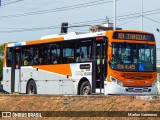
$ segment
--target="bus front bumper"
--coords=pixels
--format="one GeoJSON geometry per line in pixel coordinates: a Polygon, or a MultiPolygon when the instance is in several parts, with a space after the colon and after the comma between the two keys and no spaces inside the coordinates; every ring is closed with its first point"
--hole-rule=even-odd
{"type": "Polygon", "coordinates": [[[158,94],[158,86],[156,85],[152,87],[127,87],[118,85],[113,82],[107,82],[105,81],[106,86],[105,84],[104,89],[104,93],[105,95],[112,94],[127,95],[145,95],[158,94]]]}

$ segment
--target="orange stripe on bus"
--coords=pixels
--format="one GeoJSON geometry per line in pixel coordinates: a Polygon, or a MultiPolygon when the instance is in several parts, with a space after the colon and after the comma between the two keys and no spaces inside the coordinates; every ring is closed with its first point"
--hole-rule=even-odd
{"type": "Polygon", "coordinates": [[[38,44],[42,43],[46,43],[60,41],[64,41],[64,37],[60,37],[56,38],[52,38],[39,40],[29,41],[26,42],[26,45],[38,44]]]}
{"type": "Polygon", "coordinates": [[[37,68],[41,70],[44,70],[49,72],[58,73],[59,74],[72,76],[71,69],[69,64],[61,64],[57,65],[46,65],[36,66],[32,66],[33,68],[37,68]]]}

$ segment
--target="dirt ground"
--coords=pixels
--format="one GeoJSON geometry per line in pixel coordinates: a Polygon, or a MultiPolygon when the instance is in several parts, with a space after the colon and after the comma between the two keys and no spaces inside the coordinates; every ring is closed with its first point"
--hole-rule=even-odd
{"type": "MultiPolygon", "coordinates": [[[[78,111],[85,111],[83,112],[90,111],[160,111],[160,97],[158,96],[59,96],[39,95],[0,95],[0,111],[40,111],[38,112],[47,111],[69,111],[67,112],[73,111],[73,112],[78,111]]],[[[89,117],[90,115],[86,117],[82,116],[78,117],[61,117],[31,118],[0,118],[0,119],[9,120],[21,120],[19,119],[25,120],[34,119],[38,120],[41,119],[41,120],[45,119],[49,120],[62,119],[67,120],[69,119],[74,120],[81,119],[81,120],[85,119],[89,120],[91,119],[95,120],[99,119],[106,120],[106,119],[113,120],[130,119],[134,120],[135,118],[141,120],[141,119],[145,120],[156,119],[158,120],[158,117],[103,117],[100,115],[97,117],[89,117]]],[[[89,113],[87,114],[93,114],[91,113],[87,112],[89,113]]],[[[73,114],[72,112],[70,113],[73,114]]]]}

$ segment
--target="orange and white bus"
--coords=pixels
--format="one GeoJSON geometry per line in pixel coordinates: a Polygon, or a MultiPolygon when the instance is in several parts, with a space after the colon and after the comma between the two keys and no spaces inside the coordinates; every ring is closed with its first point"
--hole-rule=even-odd
{"type": "Polygon", "coordinates": [[[111,94],[156,94],[158,89],[157,87],[156,60],[156,44],[155,39],[153,34],[146,32],[131,30],[110,30],[98,32],[83,34],[78,34],[74,32],[66,34],[56,35],[52,35],[43,37],[39,40],[34,40],[30,41],[6,44],[5,49],[4,55],[3,78],[3,88],[10,93],[16,92],[20,93],[35,94],[54,94],[61,95],[68,94],[83,95],[87,95],[96,93],[111,94]]]}

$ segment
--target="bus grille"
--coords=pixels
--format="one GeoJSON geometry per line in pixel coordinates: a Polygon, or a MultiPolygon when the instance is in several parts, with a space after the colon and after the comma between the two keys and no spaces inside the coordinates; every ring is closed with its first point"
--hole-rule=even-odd
{"type": "Polygon", "coordinates": [[[138,88],[137,86],[137,88],[133,87],[128,87],[130,88],[126,88],[126,92],[132,92],[139,93],[146,92],[150,92],[151,90],[151,89],[146,87],[142,88],[138,88]]]}

